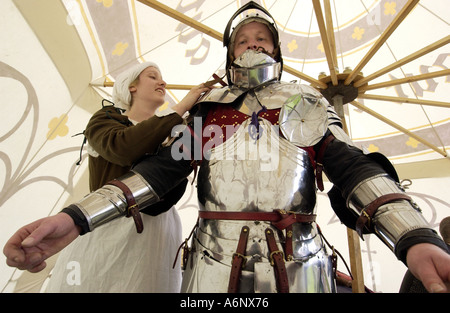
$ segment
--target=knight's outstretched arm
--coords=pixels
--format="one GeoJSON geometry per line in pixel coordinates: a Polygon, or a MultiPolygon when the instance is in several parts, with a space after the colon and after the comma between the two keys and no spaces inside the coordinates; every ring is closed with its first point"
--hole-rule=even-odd
{"type": "Polygon", "coordinates": [[[413,245],[419,243],[432,243],[447,251],[447,247],[443,241],[424,218],[419,208],[405,192],[398,182],[398,178],[394,168],[386,158],[379,153],[367,155],[357,148],[335,138],[327,147],[324,158],[324,170],[330,180],[335,186],[329,193],[333,208],[344,223],[349,227],[356,230],[361,236],[363,232],[374,233],[394,252],[398,259],[406,263],[406,252],[413,245]]]}
{"type": "MultiPolygon", "coordinates": [[[[81,200],[65,208],[61,211],[68,214],[74,219],[76,225],[81,227],[81,235],[94,230],[95,228],[121,216],[132,216],[135,220],[138,232],[143,231],[139,211],[144,210],[151,215],[157,215],[167,210],[180,199],[184,192],[187,181],[186,177],[192,172],[190,149],[182,142],[189,143],[192,138],[189,131],[184,131],[182,137],[175,141],[172,145],[161,148],[157,154],[147,156],[134,166],[132,170],[123,176],[112,181],[86,196],[81,200]]],[[[186,126],[185,130],[190,129],[186,126]]]]}

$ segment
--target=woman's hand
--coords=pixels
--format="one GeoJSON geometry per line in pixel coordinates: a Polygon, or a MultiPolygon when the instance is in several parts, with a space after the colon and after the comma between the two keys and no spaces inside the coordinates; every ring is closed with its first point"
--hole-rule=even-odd
{"type": "Polygon", "coordinates": [[[206,84],[200,84],[200,85],[193,87],[189,92],[179,103],[172,107],[173,110],[178,113],[181,117],[195,105],[200,97],[205,93],[209,91],[215,87],[208,87],[204,85],[206,84]]]}

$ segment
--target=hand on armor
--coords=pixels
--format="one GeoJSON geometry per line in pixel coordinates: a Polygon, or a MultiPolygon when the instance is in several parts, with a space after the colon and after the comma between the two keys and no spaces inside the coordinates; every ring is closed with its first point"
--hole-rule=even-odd
{"type": "Polygon", "coordinates": [[[43,270],[46,266],[45,260],[51,256],[59,252],[71,242],[79,236],[80,230],[74,223],[73,219],[65,213],[61,213],[56,215],[38,220],[21,228],[9,239],[4,248],[3,252],[7,259],[6,263],[12,267],[16,267],[21,270],[27,270],[33,273],[43,270]]]}
{"type": "Polygon", "coordinates": [[[176,112],[181,116],[182,116],[194,106],[202,95],[207,92],[211,90],[213,88],[212,86],[206,87],[205,84],[200,84],[200,85],[193,87],[189,92],[179,103],[172,107],[172,109],[176,112]]]}
{"type": "Polygon", "coordinates": [[[450,255],[440,248],[434,245],[425,243],[423,244],[418,244],[413,246],[408,250],[407,257],[407,261],[408,267],[415,277],[420,280],[424,286],[429,292],[436,293],[441,293],[450,292],[450,255]]]}

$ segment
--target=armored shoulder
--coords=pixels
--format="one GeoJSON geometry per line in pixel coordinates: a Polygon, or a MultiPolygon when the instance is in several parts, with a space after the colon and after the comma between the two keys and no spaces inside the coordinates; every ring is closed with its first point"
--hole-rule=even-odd
{"type": "Polygon", "coordinates": [[[199,103],[205,102],[226,103],[231,103],[237,99],[238,97],[244,93],[244,90],[234,87],[235,86],[230,87],[226,86],[228,87],[219,88],[215,88],[211,90],[202,97],[198,102],[199,103]]]}
{"type": "Polygon", "coordinates": [[[289,84],[287,83],[278,85],[279,94],[283,94],[284,101],[280,111],[279,122],[281,131],[286,138],[297,146],[304,147],[312,146],[320,141],[323,137],[328,127],[328,111],[329,105],[326,99],[316,90],[310,86],[295,84],[289,84]]]}

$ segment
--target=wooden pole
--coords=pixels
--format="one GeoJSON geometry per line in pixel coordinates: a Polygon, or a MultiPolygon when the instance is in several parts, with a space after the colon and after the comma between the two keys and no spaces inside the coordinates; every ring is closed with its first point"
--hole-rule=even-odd
{"type": "Polygon", "coordinates": [[[360,62],[353,70],[345,81],[345,85],[349,85],[354,79],[361,71],[362,69],[370,60],[386,41],[395,30],[412,10],[417,4],[420,0],[409,0],[408,2],[402,9],[388,27],[381,35],[378,40],[377,40],[369,51],[362,59],[360,62]]]}
{"type": "Polygon", "coordinates": [[[223,35],[219,32],[181,13],[163,4],[158,1],[152,0],[137,0],[140,2],[158,11],[179,21],[182,23],[202,32],[218,40],[222,41],[223,35]]]}
{"type": "MultiPolygon", "coordinates": [[[[353,293],[365,293],[364,279],[364,275],[362,263],[361,249],[360,244],[360,240],[358,234],[353,230],[347,227],[348,250],[349,248],[350,265],[353,278],[352,285],[352,289],[353,293]]],[[[343,126],[344,131],[348,134],[348,129],[346,123],[343,106],[343,96],[337,95],[332,98],[334,108],[336,112],[341,119],[343,126]]]]}
{"type": "Polygon", "coordinates": [[[331,53],[333,66],[337,71],[338,69],[337,54],[336,46],[336,42],[334,32],[333,22],[331,8],[330,0],[325,0],[324,3],[325,16],[326,26],[331,53]]]}
{"type": "MultiPolygon", "coordinates": [[[[171,90],[189,90],[196,86],[194,85],[187,85],[171,84],[167,84],[166,87],[166,89],[171,90]]],[[[106,81],[102,84],[90,84],[93,86],[108,87],[112,87],[114,86],[114,82],[108,81],[106,81]]]]}
{"type": "Polygon", "coordinates": [[[439,107],[450,108],[450,102],[434,101],[430,100],[418,99],[414,99],[403,97],[396,97],[379,95],[375,95],[362,93],[358,95],[358,98],[385,101],[401,103],[420,104],[418,105],[434,106],[439,107]]]}
{"type": "Polygon", "coordinates": [[[361,87],[358,90],[359,93],[362,93],[366,91],[371,90],[383,88],[390,87],[406,83],[409,83],[422,80],[425,80],[438,77],[446,76],[450,75],[450,69],[445,69],[447,70],[443,70],[424,74],[412,76],[400,79],[397,79],[389,81],[361,87]]]}
{"type": "Polygon", "coordinates": [[[429,147],[433,150],[442,155],[445,157],[448,155],[446,151],[440,149],[434,145],[424,139],[420,137],[403,127],[386,118],[380,114],[370,109],[356,101],[353,101],[350,103],[359,109],[373,116],[378,119],[395,128],[411,137],[429,147]]]}
{"type": "MultiPolygon", "coordinates": [[[[158,1],[152,0],[137,0],[140,2],[152,8],[177,20],[180,22],[193,28],[220,41],[224,40],[223,39],[223,34],[175,10],[163,4],[158,1]]],[[[328,86],[320,81],[294,69],[290,66],[284,65],[283,67],[284,71],[301,79],[304,80],[314,86],[325,90],[328,86]]]]}
{"type": "MultiPolygon", "coordinates": [[[[326,57],[328,65],[330,71],[330,75],[332,83],[335,87],[338,84],[337,73],[334,62],[333,61],[334,57],[334,53],[332,52],[332,48],[329,39],[329,35],[326,28],[322,11],[321,7],[320,0],[313,0],[313,4],[315,13],[319,28],[326,57]]],[[[332,27],[331,30],[332,32],[332,27]]]]}
{"type": "Polygon", "coordinates": [[[432,44],[427,46],[392,64],[370,75],[359,80],[354,82],[354,87],[358,88],[358,87],[362,86],[370,81],[395,69],[412,61],[433,51],[449,43],[450,43],[450,35],[439,40],[432,44]]]}

